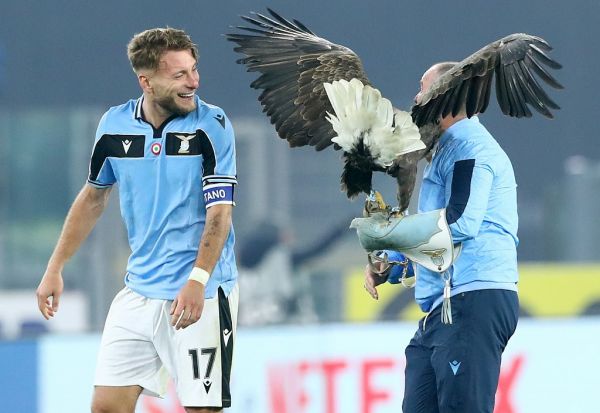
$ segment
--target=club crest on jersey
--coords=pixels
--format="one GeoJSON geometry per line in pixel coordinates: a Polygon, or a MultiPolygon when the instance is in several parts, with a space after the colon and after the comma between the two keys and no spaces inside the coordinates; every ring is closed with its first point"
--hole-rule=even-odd
{"type": "Polygon", "coordinates": [[[162,147],[160,143],[153,143],[151,146],[151,150],[152,154],[157,155],[159,155],[162,147]]]}
{"type": "Polygon", "coordinates": [[[189,154],[190,152],[190,145],[189,141],[195,138],[196,136],[195,134],[189,135],[175,134],[174,136],[178,138],[181,141],[179,149],[177,153],[180,154],[189,154]]]}

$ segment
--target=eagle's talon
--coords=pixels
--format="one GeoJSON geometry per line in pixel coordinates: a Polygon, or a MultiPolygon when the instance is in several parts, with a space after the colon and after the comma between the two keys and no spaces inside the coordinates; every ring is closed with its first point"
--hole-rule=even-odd
{"type": "Polygon", "coordinates": [[[371,190],[370,194],[366,197],[363,213],[363,217],[368,217],[373,215],[377,213],[383,214],[389,216],[391,210],[391,206],[387,205],[384,200],[381,194],[377,191],[371,190]]]}
{"type": "Polygon", "coordinates": [[[397,207],[395,207],[391,208],[389,215],[389,218],[400,218],[404,216],[405,214],[400,208],[398,205],[397,207]]]}

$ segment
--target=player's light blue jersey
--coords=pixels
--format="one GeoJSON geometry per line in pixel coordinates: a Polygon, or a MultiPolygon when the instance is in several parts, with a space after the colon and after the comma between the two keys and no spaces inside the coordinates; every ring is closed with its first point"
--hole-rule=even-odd
{"type": "MultiPolygon", "coordinates": [[[[518,243],[517,232],[518,222],[516,198],[516,184],[512,165],[506,154],[477,118],[460,120],[446,130],[440,138],[433,158],[425,170],[419,198],[419,213],[447,207],[446,216],[455,243],[462,243],[461,254],[450,269],[452,276],[452,295],[468,291],[483,289],[504,289],[515,290],[518,279],[516,247],[518,243]]],[[[429,311],[441,302],[444,284],[439,274],[418,265],[415,298],[423,311],[429,311]]]]}
{"type": "MultiPolygon", "coordinates": [[[[158,130],[144,120],[142,109],[143,97],[109,109],[99,123],[90,165],[88,183],[101,189],[118,183],[121,212],[127,230],[131,252],[125,277],[125,284],[137,293],[150,298],[173,299],[186,282],[195,262],[206,217],[206,208],[216,204],[233,204],[233,188],[237,184],[234,135],[231,123],[220,108],[207,104],[196,97],[197,109],[184,116],[175,116],[168,118],[158,130]]],[[[220,285],[227,295],[236,282],[237,274],[234,253],[234,233],[232,227],[220,257],[206,286],[206,298],[214,297],[220,285]]]]}

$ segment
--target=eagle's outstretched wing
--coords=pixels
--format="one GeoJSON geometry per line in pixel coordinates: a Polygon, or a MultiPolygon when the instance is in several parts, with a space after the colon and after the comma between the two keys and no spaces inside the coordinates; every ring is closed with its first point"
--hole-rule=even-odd
{"type": "Polygon", "coordinates": [[[539,37],[520,33],[510,35],[491,43],[465,59],[439,77],[423,95],[418,103],[412,107],[412,116],[418,127],[450,114],[456,115],[465,108],[468,117],[485,111],[489,103],[493,77],[496,77],[496,94],[501,109],[504,114],[515,117],[532,117],[528,105],[549,119],[553,117],[550,109],[559,109],[558,105],[550,98],[536,79],[536,75],[547,84],[560,90],[563,86],[553,78],[546,68],[558,69],[562,66],[547,55],[551,48],[546,41],[539,37]]]}
{"type": "Polygon", "coordinates": [[[238,44],[234,50],[245,55],[238,63],[244,64],[249,72],[259,72],[260,76],[252,82],[251,87],[262,91],[259,98],[264,110],[274,125],[280,137],[287,140],[292,147],[310,145],[320,151],[332,144],[331,140],[335,135],[332,125],[325,118],[327,112],[333,113],[333,109],[322,84],[344,79],[348,81],[354,78],[359,79],[365,86],[370,84],[364,71],[361,60],[352,50],[319,37],[297,20],[289,21],[268,8],[271,17],[256,13],[254,17],[241,16],[244,20],[250,23],[251,27],[237,27],[247,33],[225,35],[227,39],[238,44]]]}

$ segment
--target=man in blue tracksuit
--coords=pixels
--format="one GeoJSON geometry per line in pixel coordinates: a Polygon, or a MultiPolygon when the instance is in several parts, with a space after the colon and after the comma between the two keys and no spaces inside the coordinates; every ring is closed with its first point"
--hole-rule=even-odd
{"type": "MultiPolygon", "coordinates": [[[[419,323],[419,328],[406,349],[405,392],[402,410],[406,413],[458,413],[493,412],[503,350],[516,327],[518,318],[517,225],[516,184],[513,169],[509,158],[476,116],[469,119],[463,114],[441,118],[442,133],[425,170],[419,198],[419,213],[446,207],[446,217],[454,243],[462,245],[462,251],[449,270],[451,277],[451,324],[444,323],[441,317],[444,283],[440,274],[415,264],[417,280],[415,288],[415,298],[422,310],[428,313],[419,323]]],[[[431,67],[423,76],[417,100],[439,75],[452,67],[454,63],[441,63],[431,67]]],[[[367,269],[366,288],[377,299],[375,286],[383,281],[367,269]]]]}

